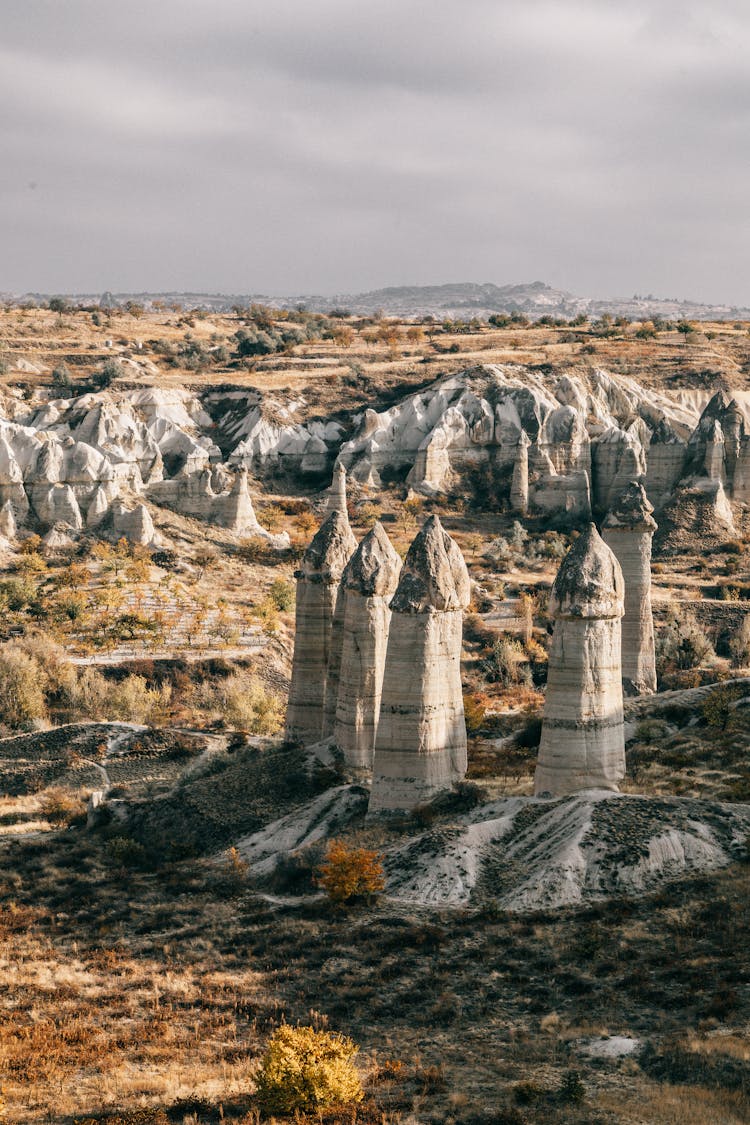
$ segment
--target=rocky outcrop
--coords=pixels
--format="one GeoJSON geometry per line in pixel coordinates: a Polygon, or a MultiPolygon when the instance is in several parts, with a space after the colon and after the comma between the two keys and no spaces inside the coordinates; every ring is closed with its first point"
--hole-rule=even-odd
{"type": "Polygon", "coordinates": [[[654,632],[651,602],[651,559],[653,535],[657,525],[652,515],[653,507],[649,502],[642,484],[633,480],[623,492],[604,521],[602,537],[614,553],[621,567],[624,583],[624,615],[622,621],[622,674],[624,691],[628,694],[655,693],[657,685],[655,662],[654,632]]]}
{"type": "Polygon", "coordinates": [[[345,568],[339,590],[341,602],[341,629],[338,670],[333,679],[336,691],[331,690],[334,741],[342,752],[349,767],[355,770],[371,770],[380,709],[383,678],[391,615],[389,604],[397,586],[402,562],[380,524],[376,523],[364,538],[345,568]]]}
{"type": "Polygon", "coordinates": [[[0,535],[7,540],[12,540],[16,538],[17,534],[17,524],[12,503],[7,500],[0,510],[0,535]]]}
{"type": "Polygon", "coordinates": [[[737,488],[750,496],[750,442],[743,412],[735,400],[716,395],[699,416],[699,396],[672,397],[642,386],[630,378],[597,370],[572,376],[533,372],[525,367],[486,365],[445,377],[380,414],[370,409],[360,417],[358,433],[341,447],[339,458],[354,479],[366,486],[378,487],[383,472],[408,472],[407,483],[416,490],[430,495],[460,487],[464,474],[484,465],[490,466],[498,500],[508,502],[513,510],[524,511],[528,473],[528,512],[553,515],[564,512],[580,520],[593,511],[604,514],[630,479],[643,479],[649,498],[657,510],[670,500],[679,481],[698,475],[722,480],[731,500],[737,488]]]}
{"type": "Polygon", "coordinates": [[[513,468],[510,490],[510,502],[512,510],[522,515],[527,513],[529,504],[529,463],[528,452],[530,441],[526,432],[522,430],[519,436],[513,468]]]}
{"type": "Polygon", "coordinates": [[[250,495],[247,470],[241,468],[237,473],[231,489],[215,498],[213,512],[213,522],[239,536],[270,535],[259,524],[250,495]]]}
{"type": "Polygon", "coordinates": [[[332,482],[327,494],[326,507],[326,512],[339,511],[346,516],[348,512],[347,505],[346,468],[341,464],[337,464],[334,469],[332,482]]]}
{"type": "Polygon", "coordinates": [[[338,588],[345,567],[357,546],[347,518],[339,512],[332,512],[316,534],[306,551],[296,574],[297,582],[295,638],[292,672],[285,731],[287,740],[309,744],[320,740],[324,728],[326,684],[331,648],[331,638],[338,588]]]}
{"type": "Polygon", "coordinates": [[[410,808],[425,801],[462,778],[466,769],[466,739],[460,669],[463,612],[471,599],[468,571],[458,546],[443,529],[437,517],[430,517],[411,545],[390,607],[392,612],[384,672],[379,721],[376,736],[370,811],[410,808]]]}
{"type": "MultiPolygon", "coordinates": [[[[382,474],[404,479],[418,492],[435,494],[463,486],[466,474],[478,473],[491,481],[494,498],[518,511],[585,519],[591,510],[604,515],[629,479],[641,479],[656,510],[672,501],[677,487],[699,479],[720,482],[730,502],[750,502],[750,436],[742,404],[721,390],[706,403],[701,392],[660,393],[623,375],[594,370],[569,375],[520,365],[484,365],[446,376],[380,412],[369,408],[351,419],[352,440],[345,441],[341,423],[311,416],[304,398],[265,398],[257,391],[207,391],[201,395],[177,388],[107,389],[75,398],[28,403],[12,390],[0,398],[0,506],[10,499],[20,524],[29,516],[43,530],[56,513],[36,514],[33,494],[56,485],[69,486],[89,527],[103,518],[103,501],[139,493],[182,514],[210,522],[219,516],[230,491],[227,467],[268,474],[307,474],[320,481],[335,461],[358,484],[379,488],[382,474]]],[[[329,507],[342,504],[339,484],[329,494],[329,507]]]]}
{"type": "Polygon", "coordinates": [[[535,784],[535,794],[559,796],[587,789],[616,789],[625,772],[621,648],[621,620],[624,610],[624,586],[621,568],[613,552],[600,537],[593,523],[575,541],[561,565],[551,593],[549,610],[555,622],[549,660],[547,689],[535,784]]]}
{"type": "Polygon", "coordinates": [[[121,500],[112,505],[112,524],[114,533],[117,538],[123,537],[130,543],[135,545],[148,546],[156,545],[159,539],[154,527],[150,513],[143,503],[139,503],[132,507],[127,507],[121,500]]]}

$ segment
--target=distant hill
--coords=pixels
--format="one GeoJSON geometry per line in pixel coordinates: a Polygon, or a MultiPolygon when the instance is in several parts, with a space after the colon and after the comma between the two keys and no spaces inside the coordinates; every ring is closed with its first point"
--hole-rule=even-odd
{"type": "MultiPolygon", "coordinates": [[[[357,315],[372,315],[379,312],[387,316],[420,317],[431,315],[440,318],[486,318],[495,313],[522,313],[534,320],[544,315],[568,319],[582,313],[594,318],[606,313],[639,321],[657,316],[665,319],[714,320],[750,320],[750,307],[706,304],[684,299],[637,295],[622,299],[607,299],[578,296],[552,287],[541,281],[501,286],[490,283],[459,282],[428,286],[393,286],[357,294],[271,296],[267,294],[225,294],[188,292],[79,294],[66,294],[70,299],[119,306],[130,299],[150,306],[154,301],[226,312],[234,306],[257,302],[280,308],[302,306],[312,311],[345,310],[357,315]]],[[[7,300],[45,302],[51,295],[34,293],[22,295],[0,295],[7,300]]]]}

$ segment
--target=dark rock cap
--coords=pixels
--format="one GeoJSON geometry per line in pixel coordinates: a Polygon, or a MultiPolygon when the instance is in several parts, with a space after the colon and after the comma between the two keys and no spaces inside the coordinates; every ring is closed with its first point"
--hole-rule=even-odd
{"type": "Polygon", "coordinates": [[[620,494],[604,521],[603,525],[606,529],[641,530],[656,530],[657,525],[652,515],[654,509],[648,498],[643,485],[637,481],[631,481],[620,494]]]}
{"type": "Polygon", "coordinates": [[[373,527],[365,536],[347,564],[341,580],[344,587],[366,597],[373,596],[390,597],[397,588],[401,567],[401,560],[381,524],[377,521],[373,527]]]}
{"type": "Polygon", "coordinates": [[[314,582],[334,584],[339,582],[345,567],[357,546],[347,516],[335,509],[328,517],[319,529],[305,552],[295,576],[314,582]]]}
{"type": "Polygon", "coordinates": [[[597,532],[595,525],[591,523],[579,536],[563,560],[552,588],[549,607],[552,615],[557,618],[621,618],[624,611],[624,584],[620,566],[614,554],[597,532]]]}
{"type": "Polygon", "coordinates": [[[437,516],[430,516],[412,543],[404,563],[398,587],[391,604],[392,611],[404,613],[423,613],[433,609],[443,611],[463,609],[468,606],[470,599],[470,580],[464,559],[458,545],[443,529],[437,516]]]}

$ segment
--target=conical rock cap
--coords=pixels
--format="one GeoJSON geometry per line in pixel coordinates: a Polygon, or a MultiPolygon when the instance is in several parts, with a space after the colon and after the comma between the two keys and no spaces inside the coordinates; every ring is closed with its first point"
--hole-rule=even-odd
{"type": "Polygon", "coordinates": [[[431,516],[413,541],[405,560],[398,587],[391,604],[392,611],[404,613],[422,613],[433,609],[443,611],[463,609],[468,606],[471,594],[469,575],[463,556],[457,544],[443,529],[437,516],[431,516]]]}
{"type": "Polygon", "coordinates": [[[327,518],[321,526],[308,547],[301,561],[297,576],[309,581],[333,584],[340,582],[345,566],[358,546],[351,530],[347,516],[335,509],[327,518]]]}
{"type": "Polygon", "coordinates": [[[648,499],[643,485],[637,481],[631,481],[620,494],[604,521],[603,528],[610,529],[655,530],[657,525],[652,516],[653,506],[648,499]]]}
{"type": "Polygon", "coordinates": [[[381,524],[377,522],[361,541],[356,551],[347,564],[342,579],[342,586],[366,597],[375,596],[390,597],[397,588],[401,567],[401,560],[381,524]]]}
{"type": "Polygon", "coordinates": [[[579,536],[563,560],[552,588],[549,609],[554,618],[621,618],[624,611],[624,583],[621,568],[614,554],[597,532],[595,525],[591,523],[579,536]]]}

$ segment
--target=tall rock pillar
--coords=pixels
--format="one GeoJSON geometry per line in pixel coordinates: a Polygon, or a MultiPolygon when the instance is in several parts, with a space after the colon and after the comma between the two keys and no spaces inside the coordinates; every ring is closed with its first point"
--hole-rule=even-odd
{"type": "Polygon", "coordinates": [[[333,737],[349,766],[356,770],[372,770],[375,739],[380,711],[382,686],[391,616],[389,604],[398,584],[402,561],[381,525],[377,522],[360,543],[345,569],[339,589],[339,597],[344,600],[337,692],[333,704],[333,737]]]}
{"type": "Polygon", "coordinates": [[[346,516],[335,510],[325,521],[306,550],[297,573],[296,621],[293,663],[285,732],[286,740],[313,743],[319,740],[323,733],[326,681],[329,662],[334,611],[339,583],[344,569],[357,545],[346,516]]]}
{"type": "Polygon", "coordinates": [[[463,611],[470,601],[470,584],[466,565],[458,546],[442,528],[437,517],[430,517],[411,544],[391,606],[392,615],[387,647],[379,721],[376,734],[370,811],[407,809],[425,801],[464,777],[466,769],[466,737],[460,669],[463,611]]]}
{"type": "Polygon", "coordinates": [[[604,521],[602,534],[605,542],[612,550],[621,566],[624,582],[624,616],[622,622],[622,675],[624,691],[628,694],[655,693],[657,685],[655,663],[654,628],[651,601],[651,559],[653,535],[657,525],[652,516],[653,509],[641,484],[634,481],[627,486],[604,521]]]}
{"type": "Polygon", "coordinates": [[[347,504],[347,486],[346,488],[347,475],[346,470],[343,464],[339,463],[334,467],[332,482],[328,492],[326,507],[327,512],[339,511],[346,516],[348,515],[347,504]]]}
{"type": "Polygon", "coordinates": [[[510,503],[513,511],[523,514],[527,513],[529,505],[529,475],[528,452],[530,441],[525,431],[522,429],[517,445],[510,490],[510,503]]]}
{"type": "Polygon", "coordinates": [[[576,541],[561,564],[552,591],[549,608],[555,622],[549,661],[547,688],[534,794],[558,796],[594,787],[616,791],[625,771],[622,682],[621,677],[621,624],[624,589],[622,571],[615,556],[591,523],[576,541]]]}

